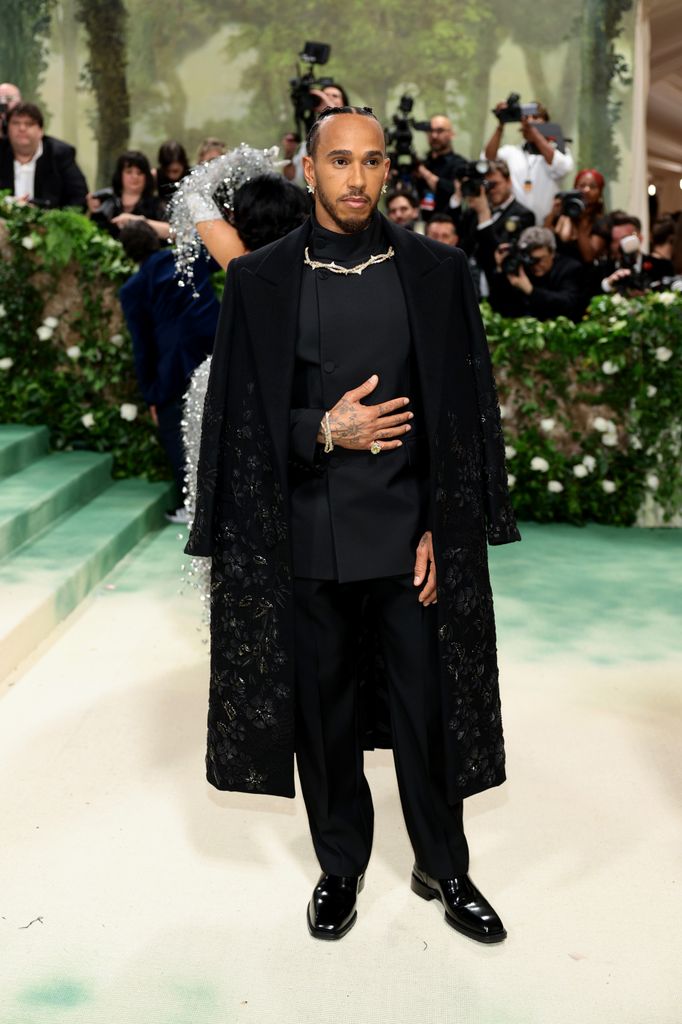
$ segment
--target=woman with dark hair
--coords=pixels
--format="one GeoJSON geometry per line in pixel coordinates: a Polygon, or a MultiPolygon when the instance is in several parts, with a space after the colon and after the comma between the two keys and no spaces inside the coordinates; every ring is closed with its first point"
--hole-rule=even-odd
{"type": "Polygon", "coordinates": [[[157,191],[160,198],[166,200],[170,198],[174,192],[177,184],[190,170],[190,166],[187,154],[181,143],[173,140],[169,140],[160,146],[157,157],[157,166],[155,175],[157,191]]]}
{"type": "Polygon", "coordinates": [[[557,247],[560,252],[585,264],[591,264],[602,257],[607,247],[608,235],[603,198],[605,180],[602,174],[594,168],[580,170],[574,180],[574,190],[580,193],[584,209],[572,217],[562,212],[562,198],[555,199],[554,208],[545,221],[545,226],[551,228],[557,236],[557,247]]]}
{"type": "Polygon", "coordinates": [[[163,241],[169,238],[169,226],[165,219],[164,203],[155,194],[154,178],[147,158],[141,151],[129,150],[118,156],[111,187],[86,196],[89,215],[97,223],[107,228],[115,237],[122,227],[136,219],[145,219],[163,241]]]}

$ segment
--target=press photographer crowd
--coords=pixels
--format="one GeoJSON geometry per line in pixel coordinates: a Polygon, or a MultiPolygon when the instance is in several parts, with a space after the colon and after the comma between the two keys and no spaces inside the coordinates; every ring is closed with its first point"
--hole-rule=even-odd
{"type": "MultiPolygon", "coordinates": [[[[385,199],[385,214],[396,224],[466,251],[478,294],[503,316],[581,319],[592,296],[604,292],[632,293],[668,287],[682,270],[682,224],[678,210],[654,222],[650,233],[650,252],[643,252],[641,220],[623,210],[607,210],[604,195],[607,183],[597,168],[577,169],[564,135],[541,102],[522,104],[517,93],[495,106],[496,127],[477,159],[454,151],[455,130],[449,118],[438,113],[423,123],[412,118],[413,98],[404,95],[386,131],[387,152],[391,160],[391,188],[385,199]],[[514,142],[513,128],[521,137],[514,142]]],[[[36,104],[23,101],[18,85],[0,83],[0,190],[7,190],[19,201],[50,208],[77,207],[116,236],[134,220],[144,219],[163,243],[169,242],[168,200],[191,166],[183,144],[170,140],[159,147],[155,168],[144,153],[132,149],[119,155],[110,187],[90,192],[71,145],[44,133],[42,112],[36,104]]],[[[296,127],[279,140],[283,177],[304,189],[302,159],[305,154],[305,134],[324,108],[349,105],[349,96],[333,78],[315,77],[316,65],[327,63],[330,46],[308,42],[301,55],[306,70],[289,83],[296,127]]],[[[200,164],[226,152],[227,142],[208,137],[199,148],[195,161],[200,164]]]]}

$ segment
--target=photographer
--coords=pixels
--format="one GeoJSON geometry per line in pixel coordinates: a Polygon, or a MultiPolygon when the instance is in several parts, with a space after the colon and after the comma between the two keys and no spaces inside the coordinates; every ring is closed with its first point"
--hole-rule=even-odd
{"type": "Polygon", "coordinates": [[[42,112],[35,104],[19,102],[7,114],[7,137],[0,139],[0,190],[7,189],[21,202],[49,208],[84,207],[87,188],[85,179],[75,160],[76,150],[67,143],[44,134],[42,112]]]}
{"type": "MultiPolygon", "coordinates": [[[[510,242],[526,228],[535,225],[534,215],[529,209],[514,198],[508,165],[502,160],[488,161],[488,170],[478,184],[477,194],[466,197],[466,209],[460,208],[458,222],[461,248],[470,256],[474,257],[478,265],[488,279],[495,270],[495,250],[503,243],[510,242]]],[[[475,185],[478,179],[472,179],[475,185]]]]}
{"type": "Polygon", "coordinates": [[[0,139],[6,135],[6,122],[9,112],[22,101],[21,93],[18,87],[11,83],[0,83],[0,139]]]}
{"type": "Polygon", "coordinates": [[[454,220],[449,214],[434,214],[430,219],[425,231],[425,236],[448,246],[459,247],[459,239],[454,220]]]}
{"type": "Polygon", "coordinates": [[[523,231],[517,243],[503,243],[495,252],[496,271],[490,278],[490,304],[495,311],[506,317],[530,316],[542,321],[564,316],[576,322],[582,317],[586,305],[581,266],[578,262],[556,253],[556,237],[550,229],[542,227],[529,227],[523,231]]]}
{"type": "Polygon", "coordinates": [[[603,192],[605,185],[605,178],[596,169],[584,169],[577,174],[572,190],[558,193],[555,198],[553,210],[545,220],[545,226],[555,231],[559,251],[586,264],[590,264],[604,256],[608,242],[608,223],[604,213],[603,192]]]}
{"type": "MultiPolygon", "coordinates": [[[[311,88],[307,91],[314,103],[312,107],[312,121],[316,120],[325,109],[346,106],[350,105],[346,91],[337,83],[329,83],[320,89],[311,88]]],[[[302,162],[308,151],[304,140],[293,155],[285,157],[289,161],[283,170],[284,176],[302,189],[306,188],[302,162]]]]}
{"type": "Polygon", "coordinates": [[[674,266],[667,253],[671,251],[674,231],[673,221],[657,222],[652,233],[653,251],[651,255],[642,252],[641,222],[636,216],[615,210],[608,219],[610,227],[609,258],[595,264],[595,272],[599,280],[600,287],[593,290],[597,295],[599,291],[607,293],[618,292],[627,295],[638,295],[652,289],[661,288],[665,279],[674,276],[674,266]]]}
{"type": "Polygon", "coordinates": [[[430,120],[427,134],[430,150],[425,160],[418,165],[415,174],[415,186],[420,197],[423,219],[427,222],[433,213],[450,213],[449,204],[455,188],[456,170],[469,162],[465,158],[452,150],[452,143],[455,133],[450,119],[443,115],[435,115],[430,120]]]}
{"type": "Polygon", "coordinates": [[[419,219],[420,211],[419,199],[415,193],[408,189],[393,191],[386,196],[386,210],[388,219],[398,225],[410,230],[414,230],[419,219]]]}
{"type": "Polygon", "coordinates": [[[509,100],[518,99],[512,95],[508,101],[496,105],[494,112],[498,119],[498,125],[485,147],[484,154],[488,160],[503,159],[509,167],[515,198],[534,213],[536,224],[543,224],[552,207],[557,188],[563,177],[574,169],[574,161],[569,151],[562,152],[538,130],[537,126],[549,122],[549,114],[545,107],[539,103],[529,105],[533,113],[524,113],[520,106],[520,131],[525,142],[517,145],[511,144],[501,145],[505,123],[510,123],[509,111],[511,106],[509,100]]]}

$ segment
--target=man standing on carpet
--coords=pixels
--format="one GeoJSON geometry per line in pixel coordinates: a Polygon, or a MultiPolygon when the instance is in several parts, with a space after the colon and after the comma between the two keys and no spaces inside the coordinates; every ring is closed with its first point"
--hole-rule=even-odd
{"type": "Polygon", "coordinates": [[[393,746],[404,820],[416,855],[411,884],[418,896],[442,901],[447,923],[479,942],[498,942],[507,935],[498,916],[468,877],[468,849],[462,822],[463,798],[505,781],[492,596],[488,577],[486,544],[519,540],[507,490],[502,430],[487,346],[464,254],[396,227],[376,211],[389,168],[381,126],[368,108],[341,107],[323,112],[309,133],[304,169],[315,204],[312,221],[267,247],[233,261],[228,273],[205,407],[198,475],[196,516],[187,552],[212,556],[211,669],[207,777],[216,788],[294,796],[294,752],[316,852],[323,872],[308,907],[308,928],[315,938],[341,938],[353,925],[372,845],[373,806],[363,768],[362,747],[393,746]]]}

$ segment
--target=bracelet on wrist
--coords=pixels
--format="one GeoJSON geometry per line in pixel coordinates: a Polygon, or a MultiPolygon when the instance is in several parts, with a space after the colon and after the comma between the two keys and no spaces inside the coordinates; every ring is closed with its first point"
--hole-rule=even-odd
{"type": "Polygon", "coordinates": [[[329,417],[329,412],[326,410],[322,422],[322,426],[325,439],[324,450],[325,454],[330,454],[334,447],[329,417]]]}

